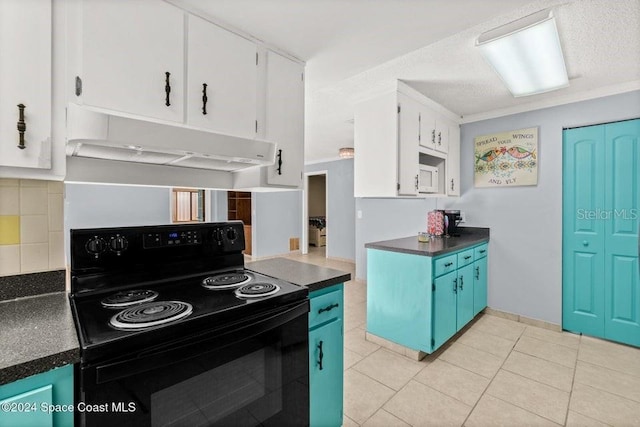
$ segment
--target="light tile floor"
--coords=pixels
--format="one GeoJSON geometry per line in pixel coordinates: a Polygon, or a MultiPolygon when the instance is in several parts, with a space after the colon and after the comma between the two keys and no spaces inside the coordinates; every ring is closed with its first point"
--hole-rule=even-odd
{"type": "MultiPolygon", "coordinates": [[[[480,316],[437,352],[417,362],[365,340],[366,316],[366,286],[364,282],[352,280],[345,285],[344,344],[345,370],[344,426],[558,426],[640,426],[640,349],[578,335],[556,332],[485,314],[480,316]]],[[[355,278],[354,264],[326,259],[324,248],[312,248],[308,255],[290,255],[291,259],[351,272],[355,278]]]]}

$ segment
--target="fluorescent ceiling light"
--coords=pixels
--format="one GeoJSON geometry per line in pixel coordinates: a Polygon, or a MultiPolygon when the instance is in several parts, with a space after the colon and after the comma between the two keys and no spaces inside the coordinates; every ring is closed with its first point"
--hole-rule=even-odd
{"type": "Polygon", "coordinates": [[[546,9],[481,34],[476,41],[476,45],[481,51],[485,58],[500,76],[514,97],[533,95],[569,86],[567,74],[554,16],[550,9],[546,9]]]}

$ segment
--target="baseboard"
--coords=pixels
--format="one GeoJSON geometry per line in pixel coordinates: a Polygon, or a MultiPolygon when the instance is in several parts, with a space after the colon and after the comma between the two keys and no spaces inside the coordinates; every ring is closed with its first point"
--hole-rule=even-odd
{"type": "Polygon", "coordinates": [[[562,331],[561,325],[556,324],[549,322],[539,320],[520,315],[498,310],[487,307],[484,309],[484,313],[487,314],[492,315],[532,326],[538,327],[558,332],[562,331]]]}

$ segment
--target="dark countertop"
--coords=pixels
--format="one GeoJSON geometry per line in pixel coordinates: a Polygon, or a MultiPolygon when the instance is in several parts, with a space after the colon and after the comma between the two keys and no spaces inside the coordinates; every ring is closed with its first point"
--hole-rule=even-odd
{"type": "Polygon", "coordinates": [[[365,244],[365,248],[382,250],[433,257],[456,251],[482,243],[489,241],[489,228],[464,227],[460,227],[460,237],[443,237],[431,238],[429,242],[425,243],[419,242],[417,235],[410,237],[377,242],[373,242],[365,244]]]}
{"type": "Polygon", "coordinates": [[[290,282],[308,288],[310,292],[316,291],[331,286],[351,280],[351,274],[342,271],[300,262],[284,258],[274,258],[254,262],[246,263],[244,268],[263,274],[290,282]]]}
{"type": "Polygon", "coordinates": [[[0,385],[8,383],[61,366],[75,363],[79,361],[79,345],[66,291],[43,295],[4,301],[0,301],[0,385]]]}

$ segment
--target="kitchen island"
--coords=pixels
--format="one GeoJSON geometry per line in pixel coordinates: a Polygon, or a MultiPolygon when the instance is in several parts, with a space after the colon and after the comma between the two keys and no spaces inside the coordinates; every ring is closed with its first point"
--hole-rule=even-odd
{"type": "Polygon", "coordinates": [[[344,305],[343,291],[344,283],[352,278],[350,274],[341,271],[282,258],[274,258],[245,264],[246,268],[269,276],[285,280],[306,288],[310,291],[309,334],[309,368],[310,426],[340,426],[343,421],[343,325],[344,305]]]}
{"type": "Polygon", "coordinates": [[[365,244],[367,251],[367,335],[372,339],[381,338],[419,353],[418,358],[437,349],[487,306],[487,264],[489,228],[460,227],[460,237],[436,237],[425,243],[419,242],[416,236],[365,244]]]}

